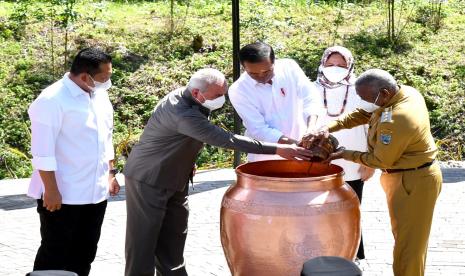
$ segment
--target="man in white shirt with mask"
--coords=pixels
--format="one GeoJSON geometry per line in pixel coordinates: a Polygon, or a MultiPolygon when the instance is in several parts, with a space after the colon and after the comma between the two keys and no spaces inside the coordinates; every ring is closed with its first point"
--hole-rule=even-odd
{"type": "MultiPolygon", "coordinates": [[[[323,100],[325,111],[317,122],[318,126],[323,126],[334,120],[343,117],[358,108],[369,109],[357,94],[355,88],[354,59],[352,53],[346,48],[339,46],[328,47],[324,52],[318,70],[318,75],[315,84],[318,89],[323,100]]],[[[352,162],[340,159],[331,162],[344,168],[344,180],[353,188],[361,203],[364,181],[368,180],[374,173],[374,169],[352,162]]],[[[351,150],[367,151],[367,125],[361,125],[356,127],[339,131],[332,134],[338,139],[341,146],[351,150]]],[[[359,248],[357,254],[357,259],[365,259],[363,240],[361,239],[359,248]]]]}
{"type": "MultiPolygon", "coordinates": [[[[287,144],[297,144],[303,136],[315,127],[318,116],[322,111],[322,103],[318,92],[313,84],[294,60],[288,59],[279,59],[275,61],[274,51],[270,45],[262,42],[257,42],[244,46],[239,53],[240,61],[245,71],[235,83],[229,88],[229,97],[231,102],[241,118],[246,129],[245,135],[252,138],[268,142],[287,144]]],[[[248,162],[272,159],[280,159],[280,157],[254,154],[248,154],[248,162]]]]}
{"type": "Polygon", "coordinates": [[[32,161],[34,170],[29,188],[28,195],[36,199],[41,226],[40,230],[42,239],[34,264],[34,270],[63,270],[75,272],[80,276],[88,275],[97,250],[97,245],[106,208],[108,195],[116,195],[120,188],[115,178],[116,172],[113,168],[114,151],[112,141],[113,119],[113,110],[107,91],[111,86],[112,65],[110,56],[95,48],[88,48],[80,51],[74,59],[70,72],[65,74],[63,78],[46,88],[30,106],[28,111],[31,122],[32,135],[31,150],[33,157],[32,161]]]}

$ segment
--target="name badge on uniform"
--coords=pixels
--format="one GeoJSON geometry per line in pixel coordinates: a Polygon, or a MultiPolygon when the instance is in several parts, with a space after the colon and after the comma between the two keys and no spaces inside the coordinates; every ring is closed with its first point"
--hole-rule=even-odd
{"type": "Polygon", "coordinates": [[[388,122],[392,122],[392,107],[389,107],[385,109],[382,113],[380,118],[380,122],[383,123],[388,122]]]}
{"type": "Polygon", "coordinates": [[[380,131],[380,139],[383,145],[389,145],[391,143],[392,139],[392,131],[384,129],[380,131]]]}

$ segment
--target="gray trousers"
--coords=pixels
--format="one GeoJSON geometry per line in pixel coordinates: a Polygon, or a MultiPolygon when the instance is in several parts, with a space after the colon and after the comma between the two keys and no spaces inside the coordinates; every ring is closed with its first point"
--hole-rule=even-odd
{"type": "Polygon", "coordinates": [[[182,192],[154,187],[128,178],[125,179],[126,195],[127,217],[126,231],[125,254],[126,261],[125,272],[125,276],[154,276],[156,267],[157,276],[187,276],[183,254],[187,234],[188,216],[189,211],[188,206],[188,183],[182,192]]]}

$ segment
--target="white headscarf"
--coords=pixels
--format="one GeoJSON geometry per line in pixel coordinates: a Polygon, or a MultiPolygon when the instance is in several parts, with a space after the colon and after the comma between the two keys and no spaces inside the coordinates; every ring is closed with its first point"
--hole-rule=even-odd
{"type": "Polygon", "coordinates": [[[318,71],[317,82],[323,86],[330,89],[336,88],[343,85],[354,85],[356,78],[354,72],[354,59],[352,53],[347,48],[340,46],[333,46],[326,49],[323,54],[318,71]],[[323,71],[324,65],[330,56],[335,53],[337,53],[344,57],[348,67],[348,75],[342,80],[336,83],[331,82],[324,76],[323,71]]]}

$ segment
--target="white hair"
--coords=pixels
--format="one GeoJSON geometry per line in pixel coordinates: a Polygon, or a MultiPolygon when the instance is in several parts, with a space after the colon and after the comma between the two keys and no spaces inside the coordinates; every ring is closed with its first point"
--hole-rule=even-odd
{"type": "Polygon", "coordinates": [[[205,68],[199,70],[192,75],[190,79],[187,87],[189,91],[191,91],[196,88],[197,89],[198,89],[203,93],[207,90],[209,86],[215,84],[219,84],[221,85],[225,82],[225,78],[224,74],[217,70],[212,68],[205,68]]]}
{"type": "Polygon", "coordinates": [[[391,91],[397,91],[397,83],[393,76],[384,70],[378,69],[371,69],[362,73],[358,78],[356,82],[356,86],[365,86],[363,85],[371,86],[375,92],[375,93],[383,88],[385,88],[391,91]]]}

